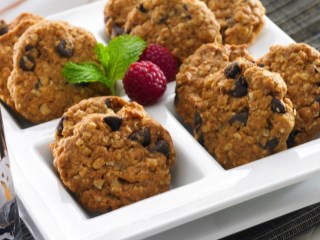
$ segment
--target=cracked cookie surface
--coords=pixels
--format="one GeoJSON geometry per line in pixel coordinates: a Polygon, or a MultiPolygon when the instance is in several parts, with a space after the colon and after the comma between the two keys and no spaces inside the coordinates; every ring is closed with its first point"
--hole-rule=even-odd
{"type": "Polygon", "coordinates": [[[271,47],[269,53],[268,53],[258,61],[262,66],[271,71],[277,72],[282,76],[288,87],[288,96],[291,100],[297,112],[295,126],[288,140],[288,145],[291,147],[304,143],[312,139],[320,130],[320,54],[317,50],[306,44],[302,43],[294,43],[287,46],[276,45],[271,47]]]}
{"type": "Polygon", "coordinates": [[[68,84],[61,73],[64,64],[70,61],[77,63],[80,62],[97,61],[94,49],[96,41],[93,35],[82,28],[74,27],[65,22],[44,20],[27,29],[14,46],[13,66],[13,70],[8,80],[8,86],[11,96],[15,103],[16,110],[23,116],[34,123],[40,123],[60,117],[65,111],[69,107],[85,98],[101,95],[108,95],[111,91],[100,84],[95,83],[89,84],[68,84]]]}
{"type": "Polygon", "coordinates": [[[196,103],[201,100],[202,90],[205,77],[218,71],[234,60],[239,57],[243,57],[249,60],[253,59],[248,53],[246,45],[221,45],[210,43],[209,44],[205,44],[198,48],[195,53],[186,59],[181,66],[179,72],[176,77],[175,106],[177,112],[187,126],[193,128],[194,110],[196,103]]]}
{"type": "Polygon", "coordinates": [[[42,17],[26,13],[21,13],[18,17],[8,24],[0,20],[0,96],[1,100],[5,102],[9,106],[13,109],[15,109],[15,105],[12,99],[9,91],[7,86],[8,78],[10,74],[13,69],[13,63],[12,58],[14,45],[22,34],[31,26],[35,24],[43,19],[42,17]]]}
{"type": "Polygon", "coordinates": [[[175,57],[182,62],[185,58],[194,53],[194,51],[204,43],[221,43],[220,27],[214,15],[203,2],[191,0],[141,0],[129,13],[125,27],[125,32],[134,35],[138,35],[149,43],[159,44],[169,49],[175,57]]]}
{"type": "Polygon", "coordinates": [[[257,66],[251,62],[241,59],[237,60],[215,74],[208,76],[205,81],[202,96],[203,100],[196,105],[196,109],[194,121],[195,137],[216,159],[224,168],[229,169],[267,156],[274,153],[287,149],[286,141],[294,125],[295,112],[289,99],[285,97],[287,88],[285,83],[279,74],[271,72],[257,66]]]}
{"type": "Polygon", "coordinates": [[[74,126],[73,134],[60,140],[54,155],[54,165],[59,173],[62,181],[69,190],[74,193],[77,199],[86,210],[97,213],[104,213],[168,190],[170,189],[170,171],[175,161],[175,152],[170,135],[160,124],[151,118],[140,108],[130,104],[124,106],[117,111],[110,111],[106,113],[92,113],[85,116],[74,126]]]}
{"type": "Polygon", "coordinates": [[[223,39],[223,43],[232,44],[245,44],[252,43],[261,31],[264,25],[264,21],[265,9],[262,4],[259,0],[226,0],[222,1],[218,0],[201,0],[206,3],[209,8],[215,15],[220,25],[220,32],[223,39]]]}

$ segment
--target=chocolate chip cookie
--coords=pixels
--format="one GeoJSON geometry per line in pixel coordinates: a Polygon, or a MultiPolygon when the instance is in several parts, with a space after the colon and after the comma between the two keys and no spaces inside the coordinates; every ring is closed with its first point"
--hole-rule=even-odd
{"type": "Polygon", "coordinates": [[[97,61],[94,49],[96,41],[92,34],[83,29],[72,26],[65,22],[45,20],[29,28],[19,39],[15,45],[14,49],[13,64],[13,70],[8,80],[8,87],[17,111],[23,116],[34,123],[40,123],[60,117],[65,111],[69,107],[83,99],[100,95],[108,95],[110,90],[100,84],[95,83],[89,84],[69,84],[63,77],[61,72],[64,64],[70,61],[77,63],[80,62],[97,61]]]}
{"type": "Polygon", "coordinates": [[[122,33],[123,35],[125,22],[126,22],[128,13],[133,9],[138,0],[109,0],[106,5],[104,10],[105,30],[106,34],[108,38],[112,38],[121,35],[122,33]]]}
{"type": "Polygon", "coordinates": [[[181,61],[181,62],[190,55],[193,54],[196,49],[205,43],[221,43],[220,27],[214,15],[203,2],[191,0],[142,0],[129,12],[125,26],[125,32],[134,35],[138,35],[149,43],[153,43],[161,45],[169,49],[175,57],[181,61]]]}
{"type": "Polygon", "coordinates": [[[261,68],[250,62],[243,59],[238,59],[215,74],[208,76],[205,81],[202,96],[203,100],[196,105],[194,123],[195,137],[215,158],[224,168],[228,169],[242,165],[264,157],[277,152],[287,149],[286,142],[294,125],[295,113],[291,101],[286,97],[287,87],[280,75],[261,68]]]}
{"type": "Polygon", "coordinates": [[[59,173],[63,183],[72,192],[83,207],[90,212],[99,213],[104,213],[168,190],[170,189],[170,172],[175,160],[175,152],[170,135],[161,125],[151,118],[142,110],[132,105],[126,105],[116,112],[88,114],[74,126],[73,134],[60,140],[57,150],[54,154],[54,165],[59,173]]]}
{"type": "Polygon", "coordinates": [[[139,111],[143,111],[142,106],[134,102],[126,102],[123,98],[115,96],[103,96],[99,97],[95,97],[83,100],[68,109],[63,115],[60,120],[56,130],[55,137],[55,142],[51,146],[52,150],[62,137],[63,138],[73,135],[73,130],[75,125],[79,122],[86,116],[93,113],[102,113],[106,114],[111,112],[116,113],[125,106],[131,106],[139,111]]]}
{"type": "Polygon", "coordinates": [[[215,73],[232,61],[239,57],[243,57],[249,60],[253,59],[248,53],[246,45],[220,45],[209,43],[210,44],[205,44],[198,48],[195,53],[186,59],[181,66],[179,72],[176,77],[176,84],[175,107],[177,112],[185,124],[193,129],[194,110],[195,104],[201,100],[202,91],[204,80],[207,75],[215,73]]]}
{"type": "Polygon", "coordinates": [[[258,61],[262,66],[271,71],[277,72],[282,76],[288,87],[288,96],[291,100],[297,112],[294,128],[288,140],[288,146],[290,147],[310,141],[320,129],[320,77],[320,54],[317,50],[306,44],[302,43],[294,43],[287,46],[279,46],[281,45],[272,46],[267,54],[258,61]]]}
{"type": "Polygon", "coordinates": [[[18,39],[29,27],[42,20],[42,17],[26,13],[21,14],[9,24],[2,20],[0,20],[0,99],[13,109],[15,109],[14,103],[10,95],[7,85],[7,81],[10,74],[13,69],[13,62],[12,58],[13,54],[13,48],[18,39]]]}
{"type": "Polygon", "coordinates": [[[226,0],[222,1],[218,0],[203,0],[207,5],[213,12],[220,25],[220,32],[222,36],[224,43],[233,44],[244,44],[251,43],[255,40],[256,36],[260,33],[264,25],[264,21],[265,9],[262,4],[259,0],[226,0]]]}

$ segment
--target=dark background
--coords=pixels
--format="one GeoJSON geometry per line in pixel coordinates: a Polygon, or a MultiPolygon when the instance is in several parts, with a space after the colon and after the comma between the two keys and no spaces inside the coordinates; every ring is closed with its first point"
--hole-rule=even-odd
{"type": "Polygon", "coordinates": [[[307,43],[320,50],[320,0],[261,0],[261,1],[267,10],[267,16],[277,25],[285,32],[293,38],[297,42],[303,42],[307,43]]]}

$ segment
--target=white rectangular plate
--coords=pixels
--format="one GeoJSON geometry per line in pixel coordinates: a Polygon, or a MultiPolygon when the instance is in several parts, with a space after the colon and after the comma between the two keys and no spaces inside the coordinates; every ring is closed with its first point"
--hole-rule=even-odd
{"type": "MultiPolygon", "coordinates": [[[[52,165],[52,159],[48,144],[53,140],[54,133],[58,120],[53,121],[24,129],[21,129],[6,110],[2,108],[6,134],[13,171],[16,191],[24,207],[45,239],[49,240],[62,239],[140,239],[204,216],[300,181],[319,171],[320,138],[311,142],[231,170],[224,170],[193,138],[177,119],[173,106],[175,82],[169,84],[165,95],[159,103],[145,109],[171,133],[177,153],[177,160],[172,173],[172,183],[170,191],[138,202],[106,214],[94,217],[87,214],[76,202],[63,186],[52,165]]],[[[100,42],[105,42],[104,34],[103,13],[105,1],[95,3],[50,17],[54,19],[65,20],[75,25],[83,27],[92,32],[100,42]]],[[[278,44],[287,44],[293,41],[266,17],[266,26],[257,40],[250,48],[250,53],[257,58],[266,53],[271,45],[278,44]]]]}

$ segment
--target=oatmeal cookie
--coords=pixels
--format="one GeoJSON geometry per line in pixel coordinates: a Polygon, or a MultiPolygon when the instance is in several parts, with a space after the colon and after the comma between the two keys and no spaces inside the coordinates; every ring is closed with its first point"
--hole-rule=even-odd
{"type": "Polygon", "coordinates": [[[77,27],[73,27],[65,22],[45,20],[29,28],[19,39],[14,47],[13,66],[13,70],[8,80],[8,87],[12,98],[15,103],[16,110],[23,116],[34,123],[44,122],[61,116],[67,108],[73,105],[83,99],[100,95],[108,95],[111,91],[100,84],[95,83],[89,84],[68,84],[61,73],[64,64],[70,61],[74,62],[97,61],[94,49],[96,41],[92,34],[83,29],[77,27]]]}
{"type": "Polygon", "coordinates": [[[142,106],[134,102],[126,102],[123,98],[115,96],[103,96],[99,97],[95,97],[83,100],[69,108],[63,115],[60,120],[56,130],[55,137],[55,142],[58,142],[61,138],[70,137],[73,133],[74,126],[79,122],[86,116],[93,113],[102,113],[106,114],[111,112],[116,113],[125,106],[131,106],[140,111],[143,110],[142,106]]]}
{"type": "Polygon", "coordinates": [[[124,26],[126,22],[128,13],[133,9],[138,0],[108,0],[108,1],[105,7],[104,11],[105,31],[108,38],[112,38],[120,35],[124,33],[124,26]]]}
{"type": "Polygon", "coordinates": [[[222,36],[224,43],[233,44],[246,44],[251,43],[255,40],[256,36],[260,33],[264,25],[265,8],[259,0],[226,0],[222,1],[218,0],[201,0],[206,3],[210,10],[212,10],[214,14],[220,25],[220,32],[222,36]]]}
{"type": "Polygon", "coordinates": [[[287,149],[286,141],[294,125],[295,113],[293,109],[291,101],[286,97],[287,86],[279,74],[271,72],[257,66],[251,62],[238,58],[235,62],[231,63],[225,68],[214,74],[208,76],[205,81],[202,96],[203,100],[196,105],[194,123],[195,137],[216,159],[224,168],[229,169],[261,158],[280,151],[287,149]]]}
{"type": "Polygon", "coordinates": [[[129,13],[125,27],[125,32],[134,35],[138,35],[149,43],[153,43],[161,45],[169,49],[175,57],[182,62],[185,58],[194,53],[194,51],[204,43],[221,43],[220,27],[214,15],[203,2],[191,0],[141,0],[129,13]]]}
{"type": "Polygon", "coordinates": [[[90,212],[101,213],[107,212],[165,191],[169,190],[171,177],[170,172],[175,160],[175,152],[170,135],[159,123],[147,116],[143,110],[127,105],[117,112],[95,113],[87,115],[75,125],[73,135],[60,140],[58,153],[54,158],[54,165],[59,173],[62,181],[68,189],[72,192],[83,207],[90,212]]]}
{"type": "Polygon", "coordinates": [[[14,103],[10,95],[7,85],[7,81],[10,74],[13,69],[13,64],[12,60],[13,52],[13,48],[19,37],[31,26],[43,19],[42,17],[26,13],[20,15],[9,24],[2,20],[0,20],[0,99],[13,109],[15,109],[14,103]]]}
{"type": "Polygon", "coordinates": [[[287,46],[272,46],[267,54],[258,61],[262,66],[271,71],[277,72],[282,76],[288,87],[288,96],[291,100],[297,112],[294,128],[288,140],[288,146],[291,147],[304,143],[312,139],[316,133],[320,131],[320,54],[317,50],[306,44],[302,43],[294,43],[287,46]]]}
{"type": "Polygon", "coordinates": [[[239,57],[243,57],[249,60],[253,60],[251,56],[248,53],[246,45],[220,45],[209,43],[210,44],[205,44],[198,48],[195,53],[186,59],[181,66],[179,72],[176,77],[176,84],[175,107],[177,112],[187,126],[193,128],[194,108],[196,103],[201,100],[202,90],[205,77],[218,71],[234,60],[239,57]]]}

